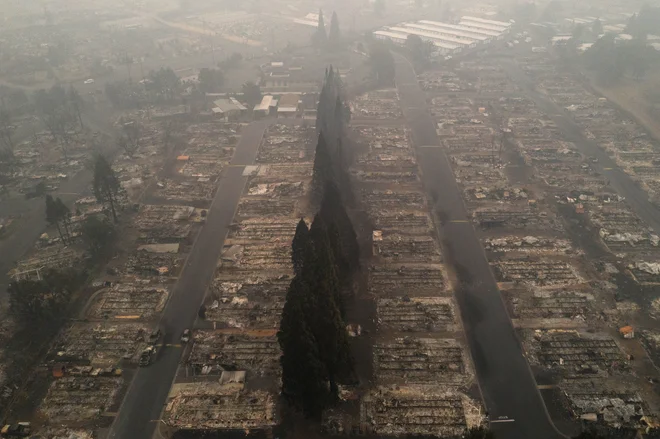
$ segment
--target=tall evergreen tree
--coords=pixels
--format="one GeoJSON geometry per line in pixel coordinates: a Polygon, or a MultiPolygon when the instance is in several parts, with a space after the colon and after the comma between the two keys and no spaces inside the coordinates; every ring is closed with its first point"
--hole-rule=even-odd
{"type": "Polygon", "coordinates": [[[318,342],[320,356],[327,369],[331,395],[336,398],[338,390],[337,382],[351,380],[353,368],[353,359],[350,352],[347,332],[341,315],[339,286],[328,241],[327,231],[322,219],[317,214],[310,230],[310,236],[312,243],[310,254],[303,268],[302,279],[308,285],[311,296],[311,309],[305,314],[311,318],[310,327],[318,342]]]}
{"type": "Polygon", "coordinates": [[[311,195],[313,204],[318,206],[322,199],[324,190],[327,182],[334,181],[333,163],[323,131],[319,135],[316,150],[313,168],[311,195]]]}
{"type": "Polygon", "coordinates": [[[114,221],[117,222],[116,207],[117,197],[120,187],[119,181],[110,165],[102,155],[99,155],[95,161],[93,187],[94,194],[98,202],[103,203],[108,203],[110,207],[114,221]]]}
{"type": "MultiPolygon", "coordinates": [[[[353,269],[344,249],[342,238],[336,223],[334,221],[327,224],[327,231],[328,243],[334,263],[336,276],[341,290],[345,290],[351,286],[353,269]]],[[[345,317],[345,300],[340,295],[338,304],[343,317],[345,317]]]]}
{"type": "Polygon", "coordinates": [[[68,242],[71,240],[71,214],[70,210],[62,201],[59,197],[55,200],[56,210],[59,220],[64,227],[68,242]]]}
{"type": "MultiPolygon", "coordinates": [[[[327,116],[323,113],[326,107],[326,103],[328,99],[328,91],[324,81],[324,83],[319,94],[319,101],[317,106],[316,123],[316,129],[318,134],[322,131],[325,131],[326,127],[323,125],[326,121],[327,116]]],[[[327,76],[327,69],[326,71],[326,78],[327,76]]]]}
{"type": "Polygon", "coordinates": [[[82,98],[76,88],[71,85],[68,90],[67,94],[69,101],[69,103],[74,113],[77,118],[80,125],[80,129],[83,130],[84,126],[82,119],[82,111],[84,103],[82,98]]]}
{"type": "Polygon", "coordinates": [[[327,42],[327,35],[325,27],[323,15],[323,12],[320,8],[317,29],[313,36],[313,44],[320,48],[325,46],[327,42]]]}
{"type": "Polygon", "coordinates": [[[45,199],[46,209],[46,221],[51,225],[55,225],[57,229],[59,236],[63,243],[66,243],[60,224],[60,213],[56,202],[50,194],[48,194],[45,199]]]}
{"type": "Polygon", "coordinates": [[[328,39],[329,44],[332,48],[337,49],[341,44],[341,37],[338,19],[336,12],[334,10],[331,18],[330,29],[328,39]]]}
{"type": "Polygon", "coordinates": [[[294,274],[298,275],[301,273],[304,262],[306,252],[309,245],[309,230],[305,220],[301,218],[296,228],[295,234],[292,243],[292,259],[294,274]]]}
{"type": "Polygon", "coordinates": [[[332,223],[336,224],[341,241],[342,251],[350,273],[354,273],[359,267],[360,262],[359,247],[356,234],[351,221],[347,213],[340,193],[336,185],[332,181],[328,181],[324,189],[324,194],[319,213],[326,224],[332,223]]]}
{"type": "MultiPolygon", "coordinates": [[[[334,236],[330,236],[328,225],[318,213],[315,217],[309,232],[309,237],[313,254],[308,254],[308,260],[317,265],[317,269],[322,269],[323,280],[343,318],[344,314],[344,302],[341,296],[341,288],[337,271],[337,261],[335,258],[333,248],[330,241],[334,236]]],[[[337,229],[333,227],[333,233],[337,229]]]]}
{"type": "Polygon", "coordinates": [[[282,368],[282,394],[291,405],[304,412],[307,416],[314,417],[318,416],[328,401],[328,382],[327,371],[320,357],[318,344],[307,322],[308,317],[305,312],[305,302],[310,298],[310,293],[306,285],[300,277],[295,277],[289,288],[277,337],[282,351],[280,361],[282,368]]]}
{"type": "Polygon", "coordinates": [[[344,137],[345,129],[346,129],[345,116],[344,112],[345,108],[340,94],[337,92],[334,109],[333,120],[335,130],[334,134],[337,141],[341,141],[344,137]]]}

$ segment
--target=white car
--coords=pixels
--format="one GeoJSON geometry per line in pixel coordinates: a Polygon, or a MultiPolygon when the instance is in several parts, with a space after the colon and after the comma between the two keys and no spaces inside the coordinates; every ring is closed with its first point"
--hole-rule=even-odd
{"type": "Polygon", "coordinates": [[[86,80],[85,79],[84,84],[93,84],[95,82],[94,79],[90,79],[92,78],[86,80]]]}

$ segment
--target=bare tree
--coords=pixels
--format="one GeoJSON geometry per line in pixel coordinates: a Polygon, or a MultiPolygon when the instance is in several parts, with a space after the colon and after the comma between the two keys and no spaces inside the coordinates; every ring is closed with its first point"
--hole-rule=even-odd
{"type": "Polygon", "coordinates": [[[118,192],[119,194],[120,185],[119,181],[110,165],[102,155],[99,155],[96,159],[94,166],[94,174],[93,189],[96,199],[101,203],[108,203],[110,207],[114,221],[117,222],[116,207],[118,192]]]}
{"type": "Polygon", "coordinates": [[[77,90],[71,85],[68,91],[68,97],[69,103],[73,111],[77,116],[80,127],[82,131],[84,129],[84,125],[82,119],[82,109],[84,102],[81,96],[77,90]]]}
{"type": "Polygon", "coordinates": [[[125,138],[129,150],[128,150],[124,149],[130,157],[139,149],[142,132],[142,127],[137,121],[133,120],[129,120],[121,119],[120,121],[122,132],[121,137],[125,138]],[[129,153],[129,151],[133,151],[129,153]]]}
{"type": "Polygon", "coordinates": [[[54,86],[48,91],[44,90],[40,90],[35,93],[34,98],[38,116],[47,128],[55,141],[59,141],[64,157],[68,162],[68,151],[71,140],[71,131],[75,129],[76,122],[76,118],[72,110],[65,90],[59,86],[54,86]]]}

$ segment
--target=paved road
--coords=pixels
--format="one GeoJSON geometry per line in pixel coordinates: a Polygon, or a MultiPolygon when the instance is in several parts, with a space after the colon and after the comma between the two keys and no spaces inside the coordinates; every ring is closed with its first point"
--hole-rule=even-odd
{"type": "Polygon", "coordinates": [[[509,439],[556,439],[562,437],[550,420],[514,330],[482,247],[468,218],[459,188],[456,184],[449,162],[436,135],[435,124],[428,111],[424,94],[419,87],[413,68],[403,57],[395,55],[397,87],[405,115],[416,147],[424,185],[444,225],[440,233],[447,262],[455,268],[460,281],[456,296],[480,386],[492,423],[491,427],[498,437],[509,439]]]}
{"type": "Polygon", "coordinates": [[[512,60],[503,60],[501,64],[506,71],[517,83],[523,87],[528,98],[533,100],[540,110],[546,113],[555,123],[567,140],[573,142],[583,154],[598,158],[598,163],[592,165],[608,179],[611,187],[620,195],[626,198],[627,202],[634,212],[660,235],[660,210],[650,202],[645,191],[635,184],[631,177],[620,168],[595,141],[587,138],[583,133],[581,128],[567,115],[566,110],[553,102],[546,96],[535,90],[533,81],[529,79],[523,70],[512,60]]]}
{"type": "MultiPolygon", "coordinates": [[[[226,171],[220,183],[208,214],[207,221],[198,236],[161,319],[161,326],[165,332],[165,343],[175,345],[184,329],[192,327],[208,287],[213,277],[217,262],[228,230],[247,180],[243,175],[244,166],[254,162],[267,122],[256,122],[245,128],[238,145],[231,165],[226,171]]],[[[130,387],[108,436],[111,439],[151,439],[167,399],[171,384],[175,377],[182,354],[182,348],[165,346],[160,352],[155,362],[148,367],[139,369],[130,387]]]]}

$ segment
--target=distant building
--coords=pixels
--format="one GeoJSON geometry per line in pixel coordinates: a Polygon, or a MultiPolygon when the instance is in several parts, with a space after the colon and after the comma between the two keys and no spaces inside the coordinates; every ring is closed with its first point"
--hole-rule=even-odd
{"type": "Polygon", "coordinates": [[[236,120],[247,111],[247,108],[244,106],[234,98],[228,98],[226,99],[218,99],[213,102],[214,106],[211,111],[218,117],[222,118],[225,120],[236,120]]]}
{"type": "Polygon", "coordinates": [[[476,47],[482,44],[486,44],[494,40],[501,39],[510,31],[511,23],[466,16],[462,18],[459,25],[428,20],[401,23],[394,26],[388,26],[373,32],[374,39],[387,40],[401,46],[406,44],[407,38],[411,35],[415,35],[426,41],[431,42],[436,48],[438,53],[445,55],[476,47]]]}
{"type": "Polygon", "coordinates": [[[254,107],[253,111],[255,117],[264,117],[270,114],[271,109],[274,105],[274,99],[272,95],[267,95],[263,97],[261,102],[254,107]]]}
{"type": "Polygon", "coordinates": [[[299,64],[294,64],[282,61],[267,64],[261,67],[262,73],[262,78],[259,84],[263,92],[270,93],[277,93],[300,92],[316,91],[320,86],[320,82],[316,71],[309,71],[299,64]]]}
{"type": "Polygon", "coordinates": [[[286,94],[279,99],[277,111],[278,117],[296,117],[299,111],[300,103],[300,97],[296,94],[286,94]]]}

